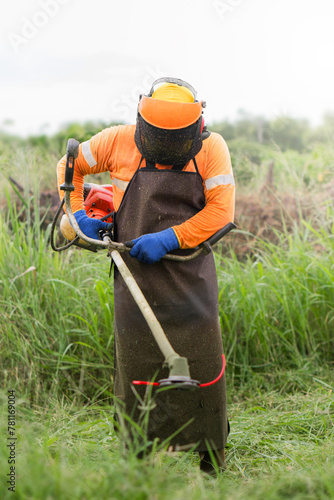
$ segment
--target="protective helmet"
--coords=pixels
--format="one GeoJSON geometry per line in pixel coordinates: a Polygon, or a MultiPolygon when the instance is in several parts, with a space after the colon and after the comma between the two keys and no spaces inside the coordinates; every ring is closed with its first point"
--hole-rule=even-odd
{"type": "Polygon", "coordinates": [[[202,135],[204,120],[202,115],[205,104],[196,100],[196,91],[191,85],[179,79],[163,77],[153,83],[149,94],[140,96],[137,114],[137,119],[135,135],[135,143],[142,155],[148,162],[166,165],[174,165],[182,167],[198,154],[202,147],[202,135]],[[158,83],[162,85],[155,90],[158,83]]]}

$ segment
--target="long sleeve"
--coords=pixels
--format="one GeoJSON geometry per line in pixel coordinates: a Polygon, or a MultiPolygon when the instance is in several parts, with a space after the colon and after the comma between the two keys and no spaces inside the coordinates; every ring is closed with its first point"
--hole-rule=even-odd
{"type": "MultiPolygon", "coordinates": [[[[118,127],[110,127],[100,132],[84,143],[80,144],[78,157],[75,162],[73,181],[75,189],[71,194],[71,203],[73,212],[83,209],[83,193],[84,177],[89,174],[95,174],[112,170],[112,159],[113,146],[118,133],[118,127]]],[[[57,180],[59,193],[61,200],[65,193],[59,189],[65,178],[66,155],[58,162],[57,169],[57,180]]]]}
{"type": "Polygon", "coordinates": [[[202,173],[206,204],[204,208],[197,214],[182,224],[173,227],[179,240],[181,248],[191,248],[196,246],[207,239],[229,222],[233,222],[234,218],[235,194],[235,186],[229,151],[225,142],[221,136],[217,134],[211,134],[207,148],[205,166],[202,173]]]}

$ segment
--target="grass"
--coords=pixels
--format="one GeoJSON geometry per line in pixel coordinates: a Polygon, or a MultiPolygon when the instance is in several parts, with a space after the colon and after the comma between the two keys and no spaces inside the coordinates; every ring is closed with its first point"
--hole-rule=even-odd
{"type": "Polygon", "coordinates": [[[106,388],[110,389],[110,377],[113,361],[113,332],[111,327],[113,318],[113,294],[108,282],[109,261],[101,256],[90,255],[89,257],[82,252],[69,251],[63,255],[52,252],[49,246],[49,233],[40,231],[38,219],[31,225],[29,219],[23,223],[18,220],[15,210],[12,206],[8,223],[0,219],[0,270],[1,276],[0,285],[1,293],[0,304],[2,342],[1,368],[3,377],[15,380],[21,394],[26,391],[37,403],[41,393],[64,393],[80,396],[87,377],[91,382],[90,398],[100,397],[106,388]],[[104,370],[105,381],[101,379],[101,370],[104,370]]]}
{"type": "Polygon", "coordinates": [[[236,258],[224,259],[218,263],[220,287],[220,311],[225,340],[228,344],[230,361],[235,367],[241,367],[240,375],[247,378],[251,367],[271,367],[279,370],[280,365],[297,369],[302,367],[308,358],[315,368],[323,362],[333,363],[334,340],[333,336],[334,324],[334,237],[333,215],[330,215],[328,230],[315,231],[306,221],[302,229],[295,228],[294,234],[282,233],[280,246],[259,240],[256,259],[240,262],[236,258]],[[242,369],[247,371],[242,375],[242,369]]]}
{"type": "MultiPolygon", "coordinates": [[[[234,392],[229,408],[231,431],[227,453],[227,470],[215,480],[199,471],[197,454],[185,453],[170,453],[163,450],[140,461],[133,452],[125,453],[123,445],[113,428],[113,408],[101,404],[80,408],[74,406],[70,401],[51,399],[46,406],[31,406],[29,401],[21,398],[17,399],[17,485],[15,498],[29,500],[52,499],[181,499],[186,498],[203,499],[274,499],[297,498],[310,500],[334,497],[334,484],[332,479],[334,471],[334,397],[333,390],[314,381],[306,393],[297,393],[287,396],[278,392],[264,393],[255,393],[246,400],[238,397],[238,391],[234,392]]],[[[7,469],[8,450],[2,441],[0,459],[0,468],[3,474],[7,469]]],[[[1,499],[13,498],[2,481],[0,487],[1,499]]],[[[7,428],[2,424],[1,435],[6,435],[7,428]]],[[[1,403],[6,403],[6,395],[2,392],[1,403]]],[[[5,414],[3,406],[1,416],[5,414]]]]}
{"type": "MultiPolygon", "coordinates": [[[[49,234],[40,230],[38,219],[32,223],[19,221],[12,206],[8,223],[0,217],[0,313],[2,317],[1,370],[6,379],[15,381],[21,394],[28,394],[35,403],[39,403],[41,395],[55,394],[75,397],[86,403],[112,396],[113,334],[113,297],[112,280],[108,279],[109,261],[104,255],[72,250],[61,255],[52,253],[48,245],[49,234]]],[[[281,245],[259,242],[257,259],[240,262],[234,257],[221,259],[217,256],[222,331],[230,374],[233,384],[244,385],[250,377],[256,376],[261,387],[279,388],[281,370],[303,371],[307,365],[307,372],[317,376],[323,366],[333,364],[334,280],[334,244],[333,213],[328,212],[328,230],[316,231],[307,223],[292,234],[281,233],[281,245]]]]}
{"type": "MultiPolygon", "coordinates": [[[[14,498],[3,480],[0,489],[1,498],[38,499],[102,499],[106,498],[163,499],[203,498],[212,499],[280,499],[289,498],[312,499],[333,498],[334,449],[333,422],[334,407],[332,362],[333,280],[333,238],[330,232],[318,232],[305,223],[303,233],[282,236],[281,246],[259,243],[257,260],[242,262],[217,256],[221,317],[227,361],[229,408],[232,430],[229,440],[226,472],[215,480],[199,473],[197,454],[172,454],[164,450],[143,460],[137,460],[133,449],[126,456],[123,443],[113,429],[112,385],[113,345],[113,292],[107,277],[109,262],[103,256],[72,250],[63,255],[50,253],[47,234],[40,231],[37,220],[32,224],[18,222],[13,206],[10,221],[1,220],[0,234],[1,308],[1,365],[2,387],[17,390],[17,489],[14,498]],[[23,274],[31,266],[36,270],[23,274]]],[[[8,449],[2,441],[0,471],[8,470],[8,449]]],[[[1,410],[1,419],[7,415],[4,404],[1,410]]],[[[2,437],[7,435],[6,427],[2,424],[2,437]]]]}
{"type": "MultiPolygon", "coordinates": [[[[0,321],[1,435],[6,438],[6,390],[15,389],[17,397],[17,488],[15,494],[7,490],[4,475],[0,483],[0,497],[34,500],[73,499],[88,500],[110,498],[155,499],[289,499],[306,500],[334,498],[333,372],[334,330],[334,211],[330,200],[320,225],[304,220],[302,227],[277,233],[278,244],[257,240],[253,258],[239,261],[233,254],[227,257],[216,256],[218,274],[220,316],[227,362],[229,413],[232,428],[227,451],[227,471],[216,479],[202,475],[198,468],[198,455],[189,453],[173,454],[163,449],[141,461],[136,458],[136,448],[125,453],[123,440],[114,432],[113,365],[113,287],[108,277],[109,262],[105,255],[71,249],[61,255],[52,252],[49,246],[49,230],[42,231],[39,216],[38,189],[35,185],[33,194],[22,195],[22,214],[7,197],[7,215],[0,214],[0,321]]],[[[21,150],[14,163],[18,169],[27,158],[31,179],[36,183],[38,159],[33,155],[26,158],[21,150]]],[[[8,473],[6,440],[2,440],[0,446],[0,474],[8,473]]],[[[312,182],[316,182],[315,171],[308,169],[312,174],[312,182]]]]}

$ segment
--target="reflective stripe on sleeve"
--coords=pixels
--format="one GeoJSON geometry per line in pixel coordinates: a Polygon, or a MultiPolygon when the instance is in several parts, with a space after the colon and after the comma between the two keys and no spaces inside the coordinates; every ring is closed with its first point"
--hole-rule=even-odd
{"type": "Polygon", "coordinates": [[[113,178],[113,185],[114,185],[119,189],[122,191],[125,191],[129,183],[128,181],[124,181],[119,179],[113,178]]]}
{"type": "Polygon", "coordinates": [[[232,184],[233,185],[235,184],[233,175],[231,174],[227,174],[225,175],[218,175],[205,180],[205,186],[207,190],[209,190],[217,186],[224,185],[232,184]]]}
{"type": "Polygon", "coordinates": [[[97,163],[92,153],[90,145],[90,140],[87,141],[82,143],[82,153],[84,157],[85,161],[86,161],[90,168],[93,168],[97,163]]]}

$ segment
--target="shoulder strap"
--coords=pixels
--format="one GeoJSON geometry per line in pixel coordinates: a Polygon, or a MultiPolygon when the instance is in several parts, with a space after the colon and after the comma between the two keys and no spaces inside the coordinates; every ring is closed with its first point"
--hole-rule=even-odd
{"type": "MultiPolygon", "coordinates": [[[[142,167],[142,169],[159,170],[156,168],[156,164],[145,159],[146,163],[145,167],[142,167]]],[[[142,156],[138,167],[137,170],[139,170],[144,159],[144,156],[142,156]]]]}
{"type": "Polygon", "coordinates": [[[178,171],[182,171],[186,164],[176,164],[172,166],[171,170],[178,171]]]}
{"type": "Polygon", "coordinates": [[[200,173],[199,172],[198,166],[196,160],[194,156],[193,161],[197,174],[201,177],[202,180],[202,177],[200,173]]]}
{"type": "MultiPolygon", "coordinates": [[[[155,163],[146,160],[146,166],[141,169],[143,169],[158,170],[155,163]]],[[[171,170],[178,171],[182,171],[185,166],[185,164],[181,164],[177,165],[173,165],[171,169],[171,170]]],[[[192,158],[197,174],[202,178],[199,172],[197,163],[195,157],[192,158]]],[[[142,156],[137,170],[139,170],[143,161],[144,157],[142,156]]]]}
{"type": "Polygon", "coordinates": [[[146,166],[142,168],[144,169],[157,170],[158,170],[155,163],[151,162],[146,159],[146,166]]]}

